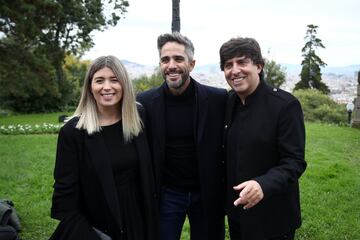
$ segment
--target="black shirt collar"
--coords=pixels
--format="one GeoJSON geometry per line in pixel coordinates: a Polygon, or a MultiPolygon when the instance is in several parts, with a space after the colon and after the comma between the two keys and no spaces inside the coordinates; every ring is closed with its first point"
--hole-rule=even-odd
{"type": "Polygon", "coordinates": [[[188,86],[185,90],[181,95],[173,95],[170,90],[166,83],[165,84],[164,92],[165,94],[165,98],[169,100],[179,100],[192,99],[195,95],[195,88],[193,80],[190,77],[190,82],[188,86]]]}
{"type": "Polygon", "coordinates": [[[239,104],[242,106],[244,106],[251,105],[258,97],[259,96],[264,92],[266,88],[266,84],[264,80],[261,78],[260,77],[259,83],[255,91],[245,98],[245,104],[242,104],[241,100],[240,102],[240,97],[238,97],[237,102],[239,104]]]}

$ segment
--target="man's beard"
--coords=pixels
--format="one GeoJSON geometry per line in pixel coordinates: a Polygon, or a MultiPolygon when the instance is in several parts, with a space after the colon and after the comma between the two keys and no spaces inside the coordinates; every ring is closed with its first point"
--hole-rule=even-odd
{"type": "Polygon", "coordinates": [[[180,79],[176,81],[167,80],[166,76],[167,75],[163,73],[163,78],[164,78],[166,82],[168,87],[174,89],[179,89],[184,85],[186,81],[189,77],[189,73],[187,72],[183,72],[180,79]]]}

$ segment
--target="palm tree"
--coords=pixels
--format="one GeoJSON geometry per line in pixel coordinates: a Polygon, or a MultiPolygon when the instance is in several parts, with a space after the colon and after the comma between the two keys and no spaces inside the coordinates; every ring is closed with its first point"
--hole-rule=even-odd
{"type": "Polygon", "coordinates": [[[172,0],[172,32],[180,32],[180,0],[172,0]]]}

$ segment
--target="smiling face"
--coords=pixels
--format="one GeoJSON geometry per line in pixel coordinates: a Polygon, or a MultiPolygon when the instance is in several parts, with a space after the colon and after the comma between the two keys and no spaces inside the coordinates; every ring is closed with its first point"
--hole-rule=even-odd
{"type": "Polygon", "coordinates": [[[224,71],[225,77],[227,81],[230,86],[237,94],[240,98],[244,101],[247,96],[254,92],[258,85],[260,81],[259,73],[262,71],[263,66],[259,64],[254,64],[250,58],[242,57],[234,57],[234,58],[227,60],[224,65],[224,71]]]}
{"type": "Polygon", "coordinates": [[[186,89],[190,82],[189,76],[195,65],[195,61],[193,60],[190,61],[188,57],[185,52],[185,46],[180,44],[176,42],[167,42],[162,48],[160,52],[160,69],[163,76],[171,92],[175,94],[180,94],[186,89]]]}
{"type": "Polygon", "coordinates": [[[111,69],[106,66],[95,73],[91,81],[91,91],[95,99],[98,108],[100,112],[109,111],[120,111],[120,104],[122,97],[122,87],[120,82],[115,75],[111,69]]]}

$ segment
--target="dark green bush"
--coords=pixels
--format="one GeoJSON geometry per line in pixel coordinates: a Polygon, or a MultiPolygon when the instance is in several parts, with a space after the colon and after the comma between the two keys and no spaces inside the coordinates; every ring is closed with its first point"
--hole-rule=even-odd
{"type": "Polygon", "coordinates": [[[143,75],[133,80],[133,85],[136,93],[139,93],[150,89],[154,87],[160,86],[164,81],[160,71],[157,70],[150,76],[143,75]]]}
{"type": "Polygon", "coordinates": [[[5,117],[11,116],[13,114],[11,110],[5,109],[0,106],[0,118],[5,117]]]}
{"type": "Polygon", "coordinates": [[[297,90],[293,93],[299,100],[301,102],[304,114],[305,121],[316,121],[330,123],[342,124],[347,122],[347,113],[344,105],[337,103],[328,96],[317,90],[313,89],[308,89],[304,90],[297,90]]]}

